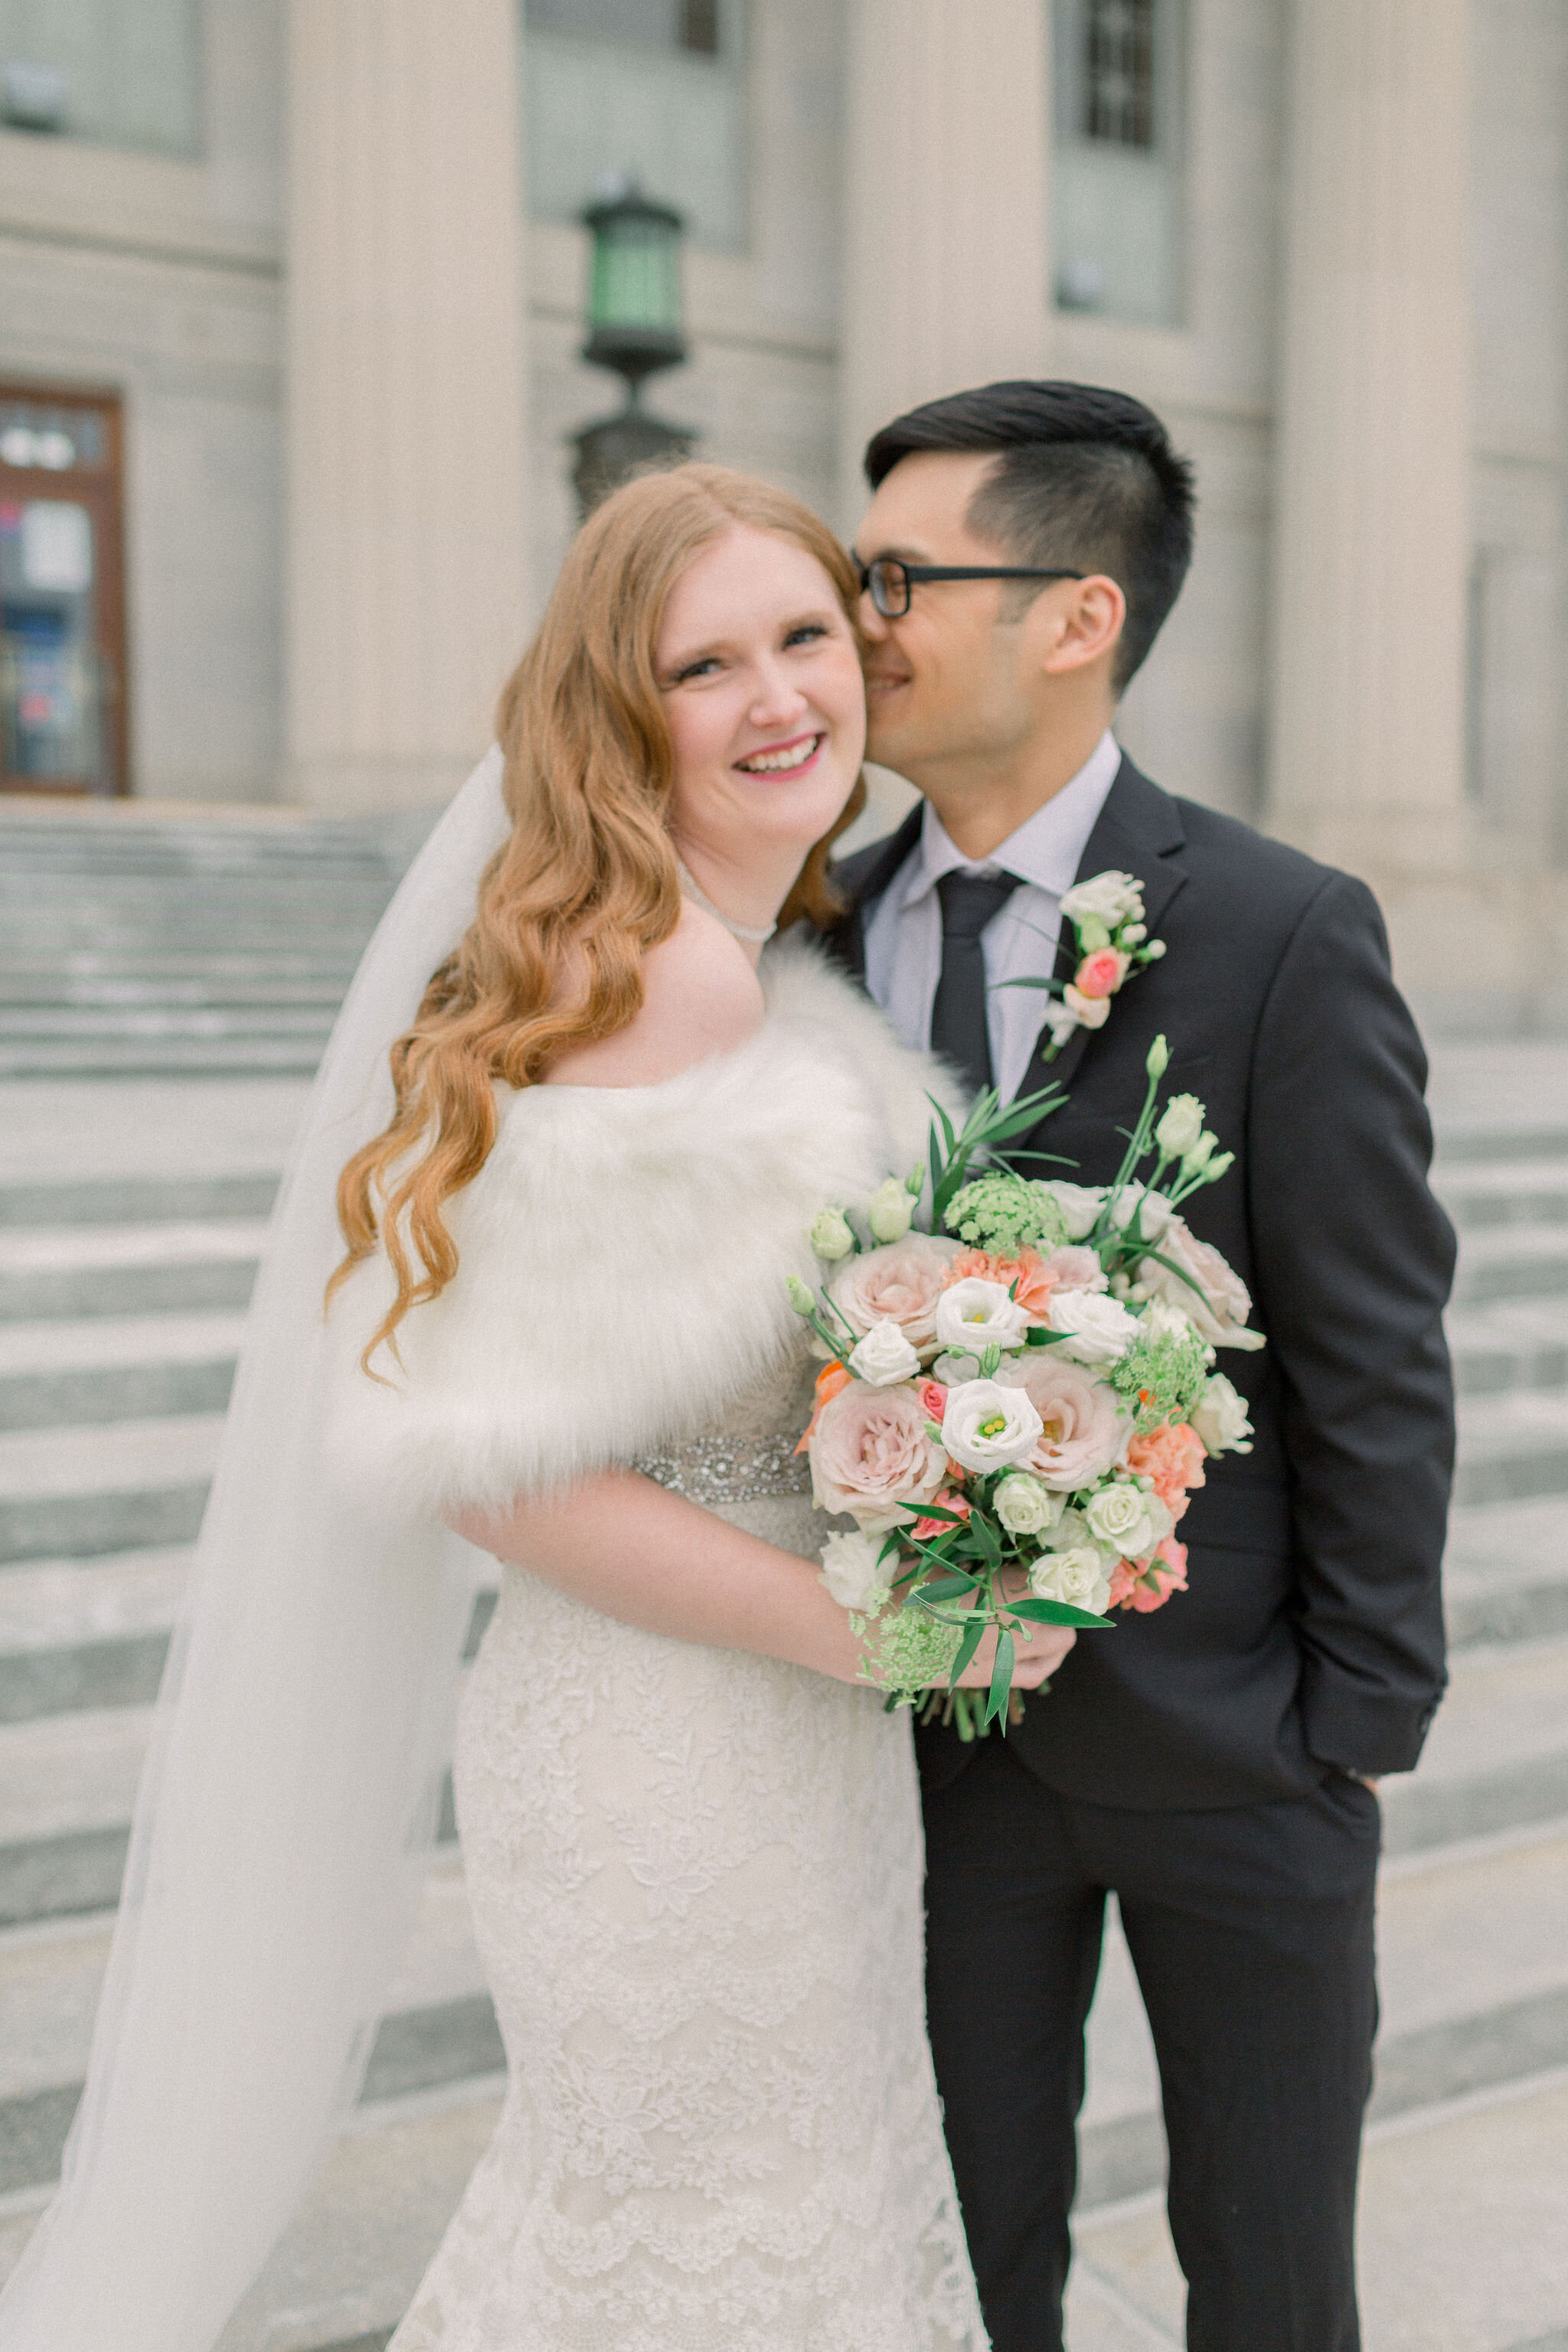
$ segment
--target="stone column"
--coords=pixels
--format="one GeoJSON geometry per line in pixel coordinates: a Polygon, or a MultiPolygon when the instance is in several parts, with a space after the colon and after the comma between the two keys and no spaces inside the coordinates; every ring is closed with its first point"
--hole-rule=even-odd
{"type": "Polygon", "coordinates": [[[859,462],[865,441],[879,425],[921,400],[1004,376],[1041,373],[1046,348],[1047,289],[1047,10],[1043,0],[848,0],[845,247],[840,354],[840,495],[843,524],[851,529],[867,495],[859,462]]]}
{"type": "Polygon", "coordinates": [[[433,803],[447,796],[490,739],[494,698],[521,649],[526,608],[523,225],[517,0],[291,0],[289,11],[287,779],[289,795],[327,811],[357,812],[433,803]]]}
{"type": "Polygon", "coordinates": [[[1296,0],[1289,97],[1289,149],[1273,566],[1269,821],[1272,829],[1398,893],[1403,879],[1462,874],[1468,834],[1464,777],[1469,446],[1470,198],[1469,181],[1470,30],[1468,0],[1296,0]]]}

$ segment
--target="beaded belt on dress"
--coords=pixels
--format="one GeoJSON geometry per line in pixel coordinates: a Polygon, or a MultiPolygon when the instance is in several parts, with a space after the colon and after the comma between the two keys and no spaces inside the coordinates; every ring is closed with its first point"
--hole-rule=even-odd
{"type": "Polygon", "coordinates": [[[796,1439],[787,1433],[758,1439],[713,1437],[700,1438],[638,1459],[629,1466],[669,1490],[707,1507],[741,1504],[763,1496],[785,1496],[810,1493],[811,1480],[806,1456],[795,1453],[796,1439]]]}

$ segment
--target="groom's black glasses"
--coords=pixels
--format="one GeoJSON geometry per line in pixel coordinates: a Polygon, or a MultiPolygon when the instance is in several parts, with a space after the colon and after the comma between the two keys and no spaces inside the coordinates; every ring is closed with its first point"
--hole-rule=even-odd
{"type": "Polygon", "coordinates": [[[1005,567],[939,566],[909,564],[898,559],[881,558],[858,567],[862,593],[868,593],[878,613],[889,619],[903,617],[910,612],[913,584],[928,582],[991,579],[1016,580],[1082,579],[1089,575],[1064,568],[1041,569],[1005,567]]]}

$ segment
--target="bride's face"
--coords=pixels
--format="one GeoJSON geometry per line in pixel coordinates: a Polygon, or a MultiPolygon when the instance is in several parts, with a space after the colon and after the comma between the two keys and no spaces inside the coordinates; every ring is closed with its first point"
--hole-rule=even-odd
{"type": "Polygon", "coordinates": [[[669,592],[653,655],[675,759],[669,824],[679,843],[701,846],[731,866],[746,863],[745,850],[806,849],[831,828],[860,772],[866,736],[865,696],[858,646],[829,576],[814,556],[793,541],[737,522],[695,558],[669,592]]]}

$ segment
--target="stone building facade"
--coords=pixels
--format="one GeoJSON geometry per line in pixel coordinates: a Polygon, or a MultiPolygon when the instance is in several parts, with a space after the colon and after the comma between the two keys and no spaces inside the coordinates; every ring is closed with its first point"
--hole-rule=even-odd
{"type": "Polygon", "coordinates": [[[283,801],[352,812],[438,800],[485,739],[489,708],[574,527],[566,435],[616,404],[608,379],[580,363],[586,239],[574,216],[609,171],[629,170],[687,213],[689,365],[658,381],[656,406],[700,433],[703,454],[770,475],[853,530],[857,449],[879,417],[916,398],[1000,373],[1045,372],[1125,386],[1158,406],[1199,466],[1202,528],[1192,582],[1123,713],[1122,735],[1162,781],[1366,874],[1385,898],[1406,981],[1449,1024],[1553,1023],[1568,1004],[1568,718],[1561,696],[1568,331],[1568,19],[1554,0],[0,0],[0,525],[39,484],[5,475],[6,419],[44,418],[47,395],[112,394],[121,404],[126,782],[150,799],[283,801]]]}

